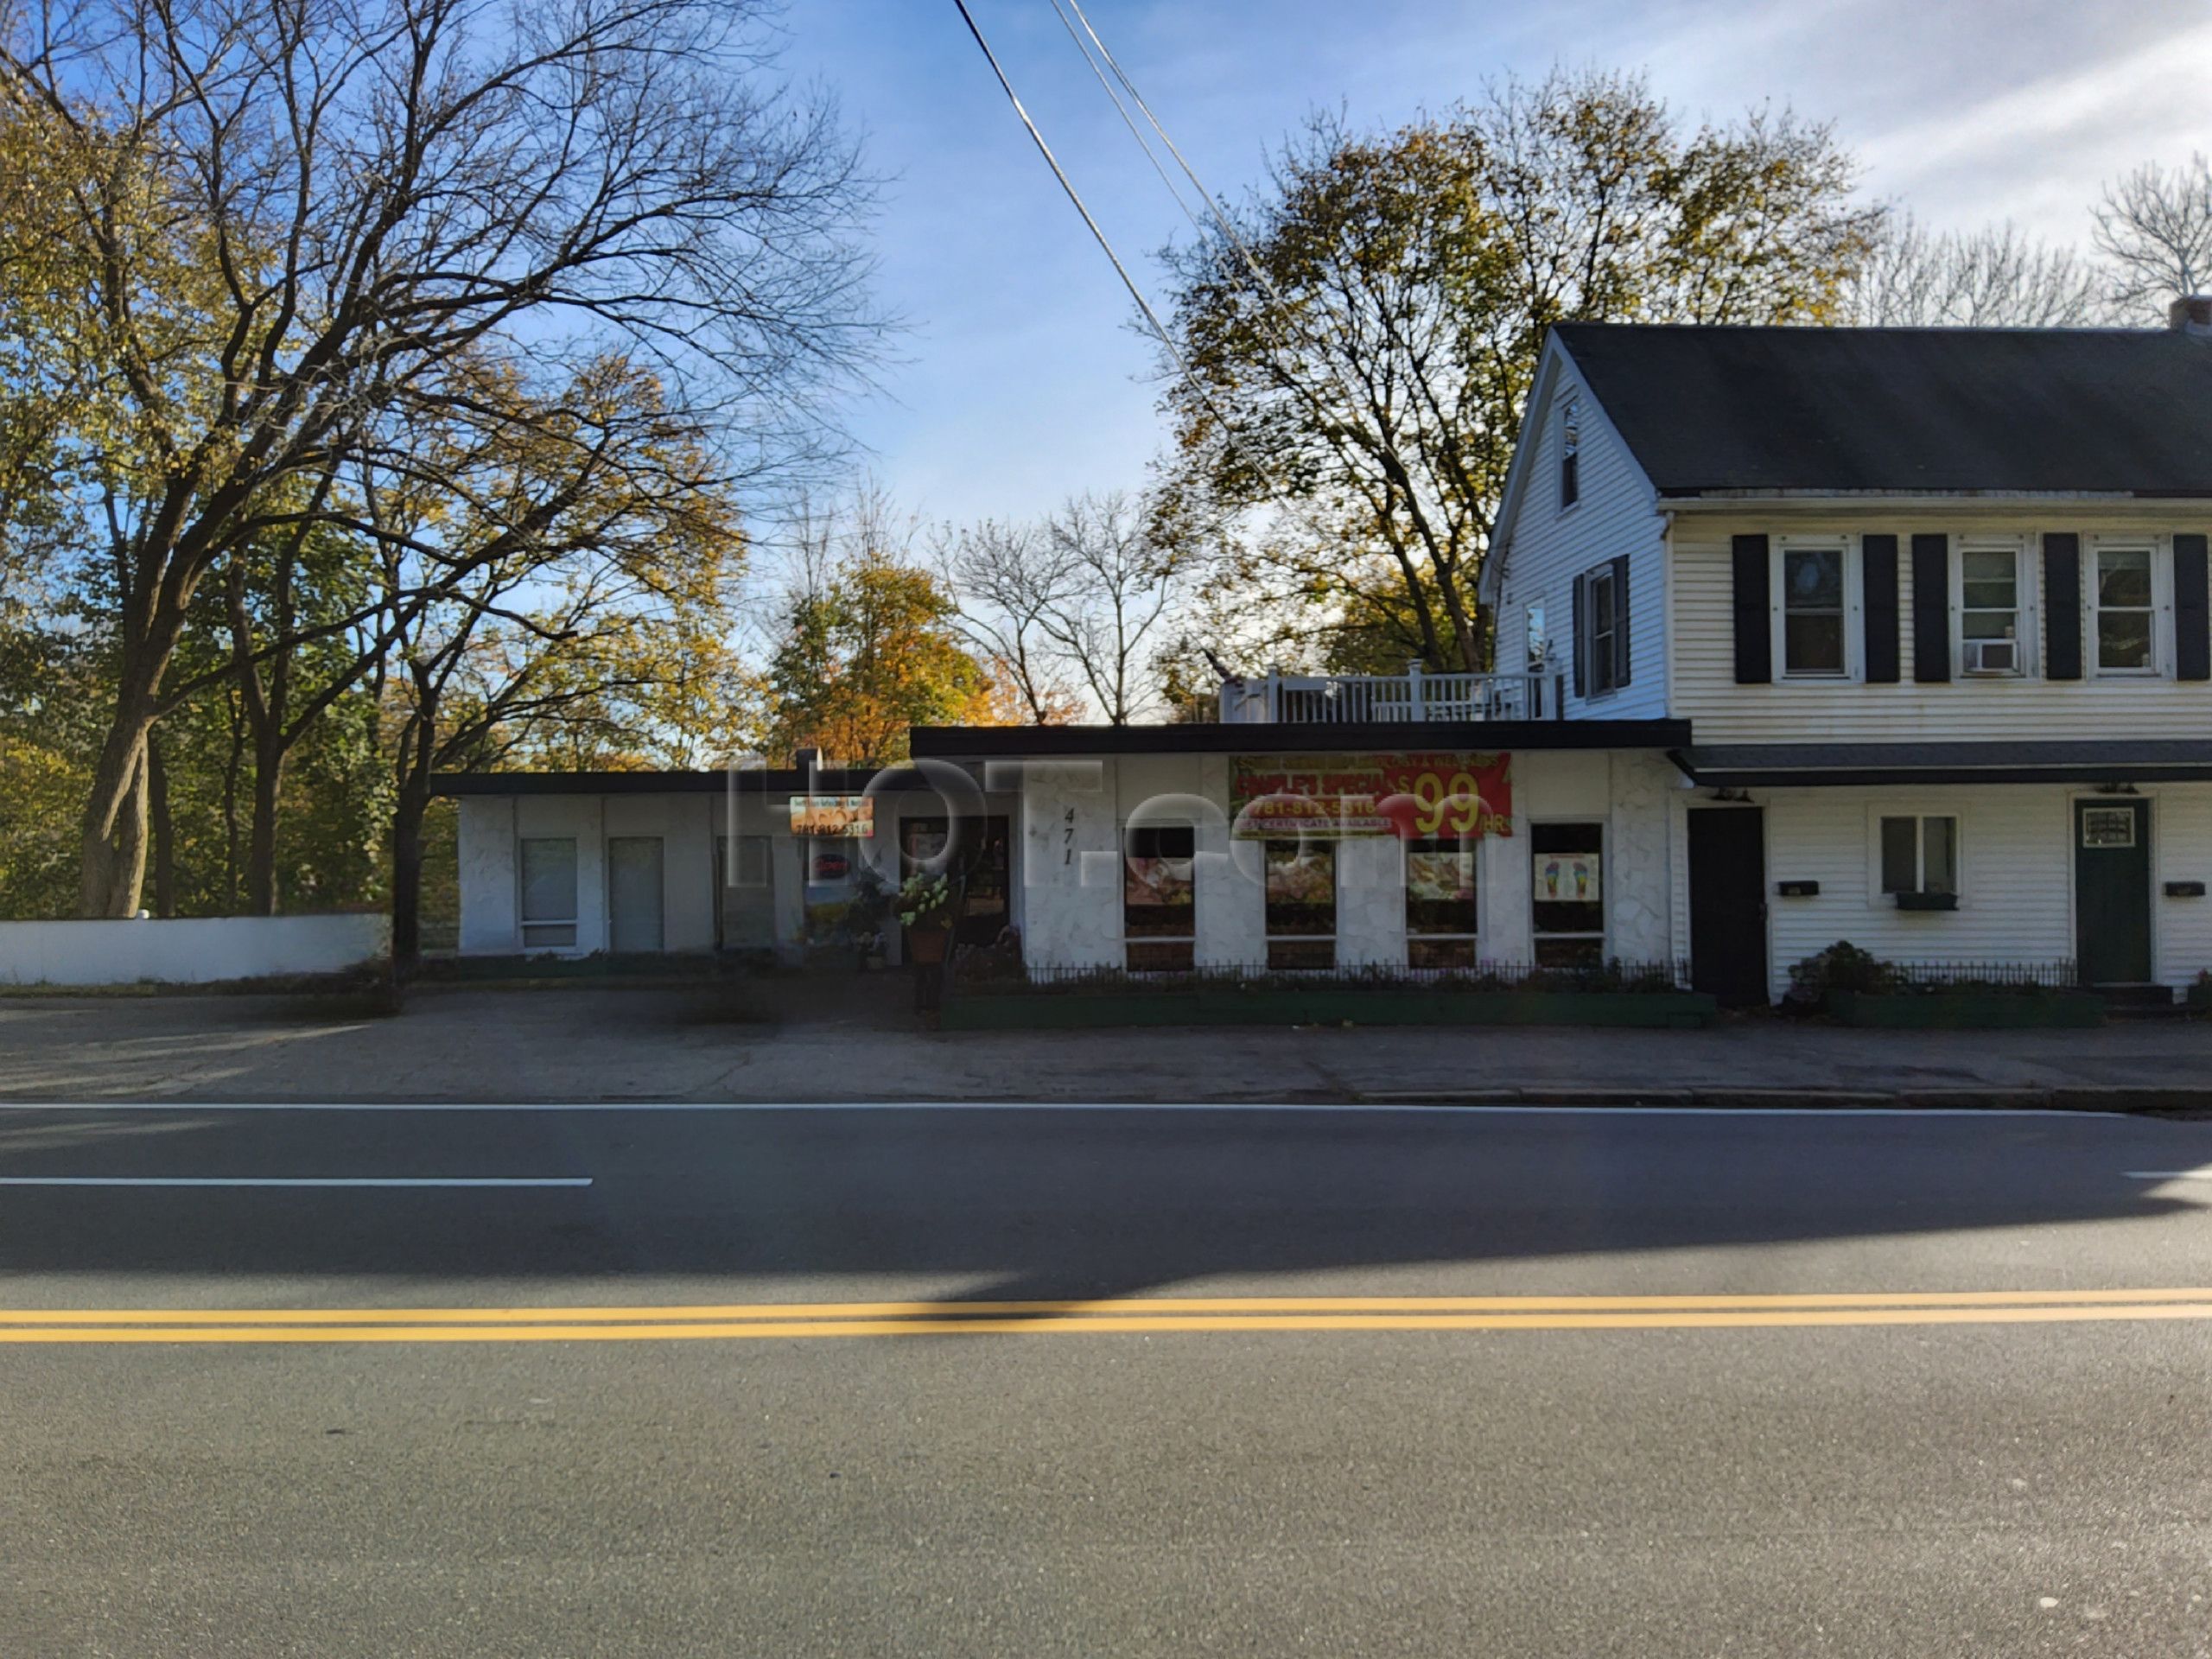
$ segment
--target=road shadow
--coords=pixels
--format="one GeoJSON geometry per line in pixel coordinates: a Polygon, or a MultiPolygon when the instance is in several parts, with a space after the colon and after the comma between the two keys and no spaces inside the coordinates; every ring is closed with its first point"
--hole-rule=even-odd
{"type": "Polygon", "coordinates": [[[957,1284],[955,1300],[1111,1299],[1168,1291],[1198,1281],[1371,1268],[2126,1223],[2156,1232],[2161,1218],[2201,1210],[2125,1173],[2212,1162],[2212,1127],[2056,1117],[1541,1116],[1263,1111],[247,1112],[183,1106],[171,1112],[0,1110],[0,1177],[180,1179],[591,1177],[589,1188],[331,1188],[0,1185],[0,1274],[525,1281],[557,1299],[564,1281],[640,1279],[857,1281],[887,1276],[957,1284]]]}

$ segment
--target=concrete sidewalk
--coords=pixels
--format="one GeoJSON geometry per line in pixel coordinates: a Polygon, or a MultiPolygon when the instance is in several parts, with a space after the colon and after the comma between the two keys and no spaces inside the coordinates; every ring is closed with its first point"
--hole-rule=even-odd
{"type": "Polygon", "coordinates": [[[898,981],[683,987],[418,989],[397,1018],[375,1018],[326,1000],[232,996],[0,999],[0,1100],[466,1101],[1404,1101],[2017,1105],[2196,1111],[2212,1107],[2212,1027],[2186,1021],[2120,1024],[2090,1032],[1885,1033],[1752,1019],[1696,1032],[1559,1029],[1280,1029],[921,1034],[901,1011],[898,981]]]}

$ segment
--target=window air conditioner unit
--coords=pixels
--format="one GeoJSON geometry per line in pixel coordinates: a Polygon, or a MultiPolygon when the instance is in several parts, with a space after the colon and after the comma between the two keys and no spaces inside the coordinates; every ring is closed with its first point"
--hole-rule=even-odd
{"type": "Polygon", "coordinates": [[[2019,673],[2018,643],[2012,639],[1978,639],[1963,641],[1964,672],[1970,676],[2010,677],[2019,673]]]}

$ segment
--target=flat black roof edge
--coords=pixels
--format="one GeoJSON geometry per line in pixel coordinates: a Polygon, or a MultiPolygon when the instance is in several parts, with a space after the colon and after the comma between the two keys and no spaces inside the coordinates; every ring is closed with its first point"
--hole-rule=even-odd
{"type": "MultiPolygon", "coordinates": [[[[434,775],[431,793],[447,797],[543,795],[721,794],[728,786],[728,774],[721,771],[454,772],[434,775]]],[[[922,775],[899,768],[843,767],[810,774],[792,769],[746,769],[737,772],[741,793],[861,793],[885,770],[891,773],[888,788],[927,788],[922,775]]]]}
{"type": "Polygon", "coordinates": [[[918,757],[952,759],[1078,758],[1121,754],[1413,751],[1568,750],[1687,747],[1692,741],[1689,721],[1656,720],[1554,720],[1461,722],[1209,722],[1160,726],[918,727],[911,731],[912,751],[918,757]]]}

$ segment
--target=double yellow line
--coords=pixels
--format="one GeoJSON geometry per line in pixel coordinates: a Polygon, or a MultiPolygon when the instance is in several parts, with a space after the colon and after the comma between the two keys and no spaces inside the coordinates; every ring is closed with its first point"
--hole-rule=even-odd
{"type": "Polygon", "coordinates": [[[851,1338],[934,1335],[1348,1332],[1501,1332],[2024,1324],[2212,1319],[2212,1288],[1710,1295],[1185,1298],[1115,1300],[926,1301],[473,1308],[0,1310],[0,1344],[547,1342],[851,1338]]]}

